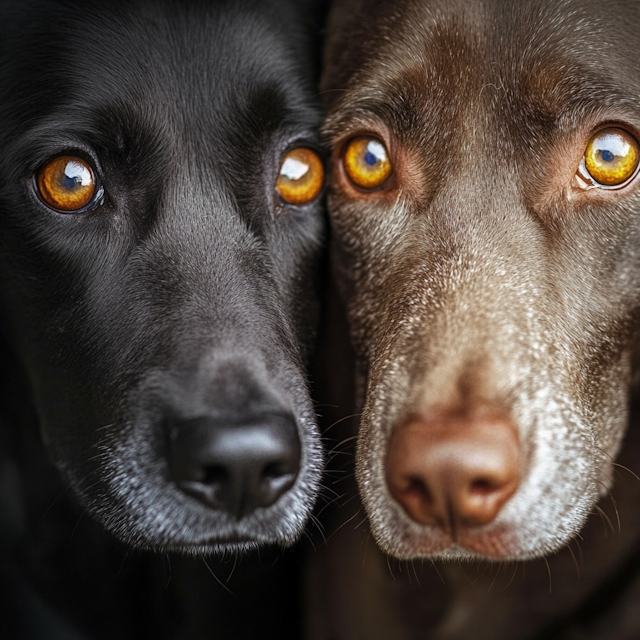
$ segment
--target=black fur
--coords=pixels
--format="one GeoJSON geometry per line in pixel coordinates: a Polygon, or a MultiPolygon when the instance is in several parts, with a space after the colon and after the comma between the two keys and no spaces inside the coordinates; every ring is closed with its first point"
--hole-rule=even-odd
{"type": "MultiPolygon", "coordinates": [[[[86,511],[123,542],[143,548],[202,553],[247,550],[264,543],[290,544],[301,534],[315,497],[323,462],[304,371],[317,313],[316,278],[325,228],[319,201],[299,208],[283,204],[274,188],[279,161],[288,147],[315,146],[319,113],[313,98],[316,41],[311,30],[318,13],[304,3],[281,1],[144,1],[89,3],[3,1],[0,5],[0,303],[3,335],[19,370],[11,379],[24,375],[47,451],[86,511]],[[166,422],[207,414],[224,421],[280,413],[293,414],[302,448],[300,469],[294,486],[273,505],[238,519],[220,509],[211,509],[176,489],[165,461],[166,422]],[[105,197],[83,214],[59,214],[45,207],[35,193],[33,175],[46,160],[62,153],[83,157],[96,167],[105,197]]],[[[38,446],[6,412],[2,425],[4,497],[27,511],[32,525],[45,515],[56,482],[45,462],[35,462],[38,446]],[[49,474],[40,486],[30,479],[35,472],[49,474]]],[[[31,530],[35,546],[47,533],[31,530]]]]}

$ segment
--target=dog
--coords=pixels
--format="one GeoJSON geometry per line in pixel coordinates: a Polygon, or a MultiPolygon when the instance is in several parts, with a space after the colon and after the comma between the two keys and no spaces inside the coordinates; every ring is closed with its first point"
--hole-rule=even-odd
{"type": "MultiPolygon", "coordinates": [[[[77,5],[64,1],[2,2],[0,36],[0,216],[2,220],[0,299],[9,402],[19,397],[12,383],[24,378],[43,442],[36,442],[4,411],[3,496],[17,508],[2,511],[28,514],[26,532],[16,516],[3,531],[22,531],[19,544],[46,545],[48,558],[65,554],[42,525],[62,511],[55,477],[38,448],[42,446],[72,491],[82,510],[127,547],[200,556],[247,552],[265,545],[289,546],[301,535],[318,491],[323,458],[304,365],[312,345],[319,308],[318,289],[325,229],[322,206],[323,160],[317,133],[321,116],[315,88],[318,4],[277,1],[206,2],[140,1],[77,5]]],[[[71,575],[79,575],[77,547],[62,563],[71,575]]],[[[59,595],[62,576],[48,582],[50,592],[59,595]]],[[[91,623],[104,634],[109,613],[91,623]]],[[[76,519],[66,523],[66,545],[76,519]]],[[[119,627],[106,637],[126,637],[119,627]]],[[[32,572],[44,574],[45,558],[32,572]]]]}
{"type": "MultiPolygon", "coordinates": [[[[318,613],[311,624],[313,638],[640,638],[640,620],[630,609],[635,581],[639,492],[632,474],[615,481],[616,463],[630,418],[640,290],[640,112],[640,64],[636,55],[640,14],[634,2],[603,6],[593,2],[366,2],[336,1],[329,22],[322,86],[328,113],[323,132],[333,155],[328,205],[334,234],[332,260],[335,280],[344,300],[356,359],[361,415],[356,448],[356,478],[371,535],[385,554],[402,561],[442,561],[443,586],[433,571],[414,576],[424,586],[411,585],[411,565],[398,587],[385,578],[384,560],[347,527],[337,533],[315,586],[318,613]],[[505,586],[490,594],[498,563],[539,560],[524,581],[505,586]],[[622,533],[608,543],[586,522],[594,510],[616,519],[609,492],[614,492],[622,533]],[[546,560],[583,536],[582,582],[578,584],[568,551],[546,560]],[[487,562],[477,576],[465,577],[460,562],[487,562]],[[550,598],[547,567],[556,593],[550,598]],[[374,568],[362,570],[363,554],[374,568]]],[[[633,432],[626,446],[624,463],[637,472],[633,432]]]]}

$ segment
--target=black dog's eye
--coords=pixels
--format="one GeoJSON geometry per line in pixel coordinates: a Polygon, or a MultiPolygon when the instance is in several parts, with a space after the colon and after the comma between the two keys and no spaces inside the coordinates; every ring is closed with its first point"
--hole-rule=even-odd
{"type": "Polygon", "coordinates": [[[53,209],[64,212],[75,212],[83,210],[92,203],[98,191],[96,180],[92,167],[83,159],[75,156],[58,156],[45,164],[38,170],[35,181],[38,193],[43,202],[53,209]]]}
{"type": "Polygon", "coordinates": [[[607,128],[599,131],[591,138],[587,146],[584,157],[584,167],[592,179],[599,185],[610,187],[620,186],[631,178],[635,173],[638,167],[640,159],[640,151],[637,140],[624,130],[616,128],[607,128]]]}
{"type": "Polygon", "coordinates": [[[286,152],[282,160],[276,184],[276,189],[283,200],[289,204],[298,205],[306,204],[317,198],[321,191],[324,181],[324,169],[322,161],[316,153],[309,148],[299,147],[286,152]]]}
{"type": "Polygon", "coordinates": [[[388,179],[392,172],[392,166],[385,146],[382,141],[376,138],[362,135],[351,140],[345,149],[343,159],[345,171],[352,182],[360,188],[368,190],[375,189],[382,186],[388,179]]]}

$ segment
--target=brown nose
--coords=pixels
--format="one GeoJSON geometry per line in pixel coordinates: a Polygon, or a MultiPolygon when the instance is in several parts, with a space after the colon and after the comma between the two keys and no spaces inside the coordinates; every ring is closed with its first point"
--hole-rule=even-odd
{"type": "Polygon", "coordinates": [[[504,418],[485,418],[478,420],[455,419],[433,422],[414,419],[397,428],[392,435],[387,460],[387,482],[391,493],[413,520],[422,524],[433,524],[441,527],[455,537],[458,529],[491,522],[518,487],[521,471],[521,453],[517,432],[509,420],[504,418]]]}

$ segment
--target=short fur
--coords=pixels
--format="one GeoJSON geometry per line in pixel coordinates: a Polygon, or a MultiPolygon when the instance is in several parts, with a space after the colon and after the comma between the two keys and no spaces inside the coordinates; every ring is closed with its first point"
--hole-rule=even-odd
{"type": "MultiPolygon", "coordinates": [[[[316,496],[323,459],[304,366],[312,341],[318,308],[316,285],[325,228],[320,199],[303,206],[288,206],[276,196],[275,183],[282,154],[292,146],[318,147],[319,110],[313,86],[317,69],[311,3],[279,2],[122,1],[78,3],[32,0],[0,3],[0,299],[3,335],[26,375],[46,449],[86,511],[123,542],[139,547],[199,554],[247,550],[266,544],[290,545],[301,535],[316,496]],[[285,411],[294,415],[303,454],[295,485],[272,505],[238,519],[220,509],[210,508],[179,491],[168,475],[164,454],[165,422],[169,414],[185,418],[210,413],[225,419],[285,411]],[[36,197],[33,175],[46,160],[62,153],[84,156],[96,166],[106,194],[102,205],[84,214],[57,214],[36,197]]],[[[2,453],[24,474],[30,473],[18,424],[3,424],[4,440],[16,444],[2,453]]]]}
{"type": "MultiPolygon", "coordinates": [[[[358,2],[336,2],[329,23],[323,88],[329,110],[324,132],[333,152],[334,167],[328,202],[335,235],[333,259],[337,283],[343,294],[357,358],[363,410],[355,458],[358,484],[373,536],[385,552],[401,559],[526,560],[557,552],[578,534],[601,498],[613,487],[614,465],[628,423],[634,339],[640,301],[640,180],[618,191],[579,190],[572,181],[590,136],[603,124],[612,123],[640,136],[640,60],[637,55],[640,11],[636,3],[554,2],[358,2]],[[385,481],[386,450],[393,429],[414,414],[440,411],[463,416],[484,407],[499,407],[516,426],[526,461],[519,489],[493,520],[457,544],[436,527],[414,523],[390,494],[385,481]],[[373,134],[385,140],[396,171],[390,188],[366,195],[349,186],[339,159],[346,141],[359,134],[373,134]]],[[[463,595],[431,638],[533,637],[559,613],[548,607],[537,626],[519,629],[514,607],[492,611],[503,620],[484,621],[479,603],[462,605],[463,595]]],[[[339,622],[334,634],[353,637],[339,622]]],[[[403,614],[388,605],[399,627],[403,614]]],[[[405,620],[410,638],[418,629],[405,620]]]]}

